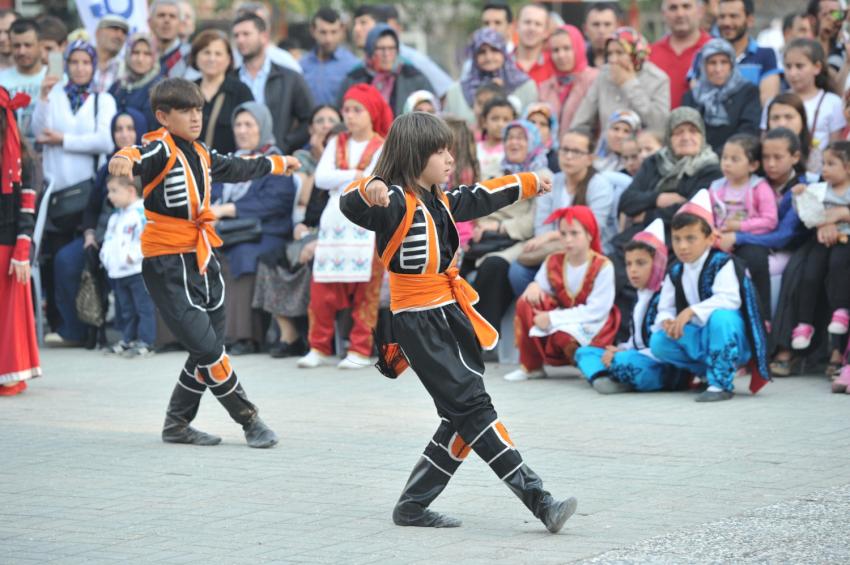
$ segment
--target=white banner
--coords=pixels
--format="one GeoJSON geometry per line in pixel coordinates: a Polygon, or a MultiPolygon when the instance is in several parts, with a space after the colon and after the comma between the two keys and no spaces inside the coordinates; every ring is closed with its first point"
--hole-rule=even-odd
{"type": "Polygon", "coordinates": [[[148,31],[148,12],[146,0],[76,0],[78,13],[93,43],[95,39],[95,32],[100,19],[109,14],[114,14],[122,17],[128,21],[131,33],[148,31]]]}

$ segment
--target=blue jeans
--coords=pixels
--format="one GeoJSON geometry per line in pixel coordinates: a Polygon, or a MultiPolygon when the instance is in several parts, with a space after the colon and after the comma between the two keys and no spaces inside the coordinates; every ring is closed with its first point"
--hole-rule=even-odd
{"type": "Polygon", "coordinates": [[[122,332],[122,339],[127,343],[138,340],[150,346],[154,343],[156,324],[154,304],[145,287],[141,273],[111,280],[115,295],[116,302],[119,306],[121,314],[122,332]]]}
{"type": "Polygon", "coordinates": [[[663,331],[654,332],[650,340],[652,354],[660,361],[688,371],[697,376],[705,376],[709,384],[727,391],[732,391],[734,378],[737,368],[746,364],[751,359],[751,349],[747,340],[743,317],[738,310],[715,310],[704,327],[699,327],[692,323],[685,325],[683,336],[678,340],[673,340],[663,331]]]}
{"type": "Polygon", "coordinates": [[[515,296],[518,297],[524,292],[526,288],[534,279],[539,267],[527,267],[514,260],[510,265],[508,273],[508,277],[510,284],[515,296]]]}
{"type": "Polygon", "coordinates": [[[86,340],[89,326],[79,320],[76,310],[76,298],[79,288],[81,276],[86,261],[82,238],[77,238],[59,249],[54,258],[54,296],[57,309],[61,316],[61,324],[56,330],[64,340],[81,342],[86,340]]]}

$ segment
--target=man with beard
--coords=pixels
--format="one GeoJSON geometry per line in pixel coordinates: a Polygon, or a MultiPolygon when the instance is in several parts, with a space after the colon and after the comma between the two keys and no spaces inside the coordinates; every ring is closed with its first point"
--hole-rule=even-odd
{"type": "MultiPolygon", "coordinates": [[[[765,105],[780,92],[780,70],[777,65],[776,54],[772,49],[759,47],[756,41],[748,33],[754,22],[754,0],[719,0],[717,22],[720,36],[728,41],[735,48],[737,66],[744,78],[759,87],[761,103],[765,105]]],[[[700,57],[697,57],[694,63],[693,75],[698,77],[700,66],[700,57]]]]}
{"type": "Polygon", "coordinates": [[[235,19],[232,29],[233,41],[244,63],[236,71],[240,80],[250,88],[256,102],[267,105],[273,116],[273,133],[278,147],[285,153],[290,153],[304,146],[309,139],[308,129],[313,107],[313,98],[309,88],[302,75],[295,71],[273,63],[267,49],[269,44],[269,35],[265,20],[256,13],[245,13],[235,19]]]}
{"type": "Polygon", "coordinates": [[[700,0],[663,0],[661,10],[669,33],[651,45],[649,60],[667,73],[670,79],[671,108],[678,107],[684,94],[689,90],[688,75],[694,59],[704,44],[710,40],[711,36],[700,28],[704,8],[700,0]]]}
{"type": "Polygon", "coordinates": [[[40,28],[35,20],[27,18],[22,18],[14,21],[10,29],[10,37],[14,63],[14,67],[0,71],[0,85],[7,89],[11,98],[21,91],[29,95],[31,99],[30,104],[18,110],[18,122],[21,134],[27,139],[30,144],[34,144],[34,135],[32,131],[31,117],[38,99],[41,85],[47,70],[41,59],[41,47],[39,38],[40,28]]]}
{"type": "Polygon", "coordinates": [[[316,43],[316,47],[301,58],[299,62],[303,70],[304,77],[313,95],[314,101],[317,105],[335,105],[341,94],[340,87],[347,74],[359,63],[359,59],[347,49],[341,45],[344,38],[344,28],[339,13],[330,7],[323,7],[318,10],[312,19],[310,29],[311,34],[316,43]]]}
{"type": "Polygon", "coordinates": [[[12,24],[18,17],[14,11],[3,9],[0,12],[0,70],[11,68],[13,64],[12,52],[10,36],[10,29],[12,24]]]}
{"type": "Polygon", "coordinates": [[[618,4],[606,2],[590,4],[586,14],[583,29],[585,36],[588,40],[587,59],[590,66],[601,68],[605,62],[605,48],[608,40],[617,28],[622,25],[622,11],[618,4]]]}
{"type": "Polygon", "coordinates": [[[93,91],[98,92],[106,92],[117,79],[118,74],[121,64],[121,60],[118,56],[126,41],[129,30],[128,22],[121,16],[114,14],[108,14],[99,20],[95,36],[96,41],[97,63],[93,81],[93,91]]]}
{"type": "Polygon", "coordinates": [[[526,4],[519,11],[517,28],[518,36],[518,43],[512,57],[513,61],[518,68],[523,71],[539,85],[554,75],[554,67],[548,54],[544,48],[548,36],[549,24],[549,14],[545,6],[538,4],[526,4]]]}

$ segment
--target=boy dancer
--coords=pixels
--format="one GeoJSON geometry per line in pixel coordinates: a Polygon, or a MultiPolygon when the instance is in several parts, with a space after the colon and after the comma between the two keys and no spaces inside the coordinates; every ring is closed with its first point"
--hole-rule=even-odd
{"type": "Polygon", "coordinates": [[[652,326],[657,316],[661,288],[666,272],[668,256],[663,220],[657,218],[644,230],[635,235],[625,248],[626,269],[630,284],[637,290],[637,299],[630,321],[630,335],[628,340],[616,346],[600,347],[589,346],[581,347],[575,352],[576,364],[597,392],[607,394],[635,391],[677,390],[687,384],[681,372],[658,361],[652,354],[649,347],[652,326]]]}
{"type": "Polygon", "coordinates": [[[650,342],[651,352],[660,361],[688,371],[707,380],[708,388],[695,398],[698,403],[732,399],[733,393],[733,380],[738,367],[748,365],[751,374],[750,389],[755,394],[770,378],[767,365],[765,329],[758,308],[759,303],[751,281],[734,257],[712,247],[716,237],[710,194],[703,188],[675,214],[671,224],[674,253],[678,260],[671,267],[663,283],[657,316],[650,342]]]}
{"type": "Polygon", "coordinates": [[[190,424],[197,412],[202,395],[208,387],[236,422],[242,425],[249,447],[268,448],[277,443],[277,435],[259,419],[257,408],[248,400],[224,349],[224,287],[220,264],[213,249],[222,244],[213,227],[215,217],[210,209],[211,182],[241,182],[271,174],[289,174],[298,167],[297,159],[275,155],[252,159],[210,153],[204,145],[196,141],[201,131],[204,99],[197,85],[184,79],[175,78],[162,81],[151,91],[151,106],[162,128],[143,136],[144,145],[128,147],[117,152],[109,164],[109,173],[116,176],[141,176],[147,224],[142,235],[142,273],[146,287],[169,328],[190,353],[180,374],[168,407],[162,435],[165,442],[215,446],[221,438],[195,430],[190,424]]]}
{"type": "Polygon", "coordinates": [[[556,500],[544,489],[541,478],[526,465],[495,410],[483,382],[482,348],[493,349],[499,335],[473,307],[479,295],[458,273],[455,261],[459,238],[454,223],[476,219],[515,202],[551,190],[551,185],[531,173],[520,173],[445,192],[439,187],[449,178],[454,162],[449,150],[454,136],[444,121],[430,114],[415,111],[398,117],[393,124],[373,176],[352,183],[339,201],[343,213],[353,222],[376,233],[377,250],[390,275],[392,330],[398,344],[380,344],[378,369],[393,379],[410,364],[433,399],[440,417],[440,425],[413,470],[393,513],[394,523],[401,526],[458,527],[461,521],[430,510],[428,506],[446,487],[453,474],[471,451],[477,453],[552,533],[558,532],[576,509],[577,499],[556,500]]]}

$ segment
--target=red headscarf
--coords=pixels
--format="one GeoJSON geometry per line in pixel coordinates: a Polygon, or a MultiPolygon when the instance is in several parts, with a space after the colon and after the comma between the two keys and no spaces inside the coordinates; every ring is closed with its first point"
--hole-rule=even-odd
{"type": "Polygon", "coordinates": [[[565,101],[569,94],[573,85],[572,83],[575,75],[585,70],[588,66],[587,52],[585,40],[580,30],[573,25],[565,24],[556,29],[565,31],[570,39],[574,56],[574,65],[572,70],[566,73],[562,72],[555,68],[555,75],[560,87],[559,95],[561,103],[565,101]]]}
{"type": "Polygon", "coordinates": [[[591,248],[594,252],[602,254],[600,233],[597,221],[592,211],[589,207],[581,205],[577,205],[559,209],[554,212],[546,219],[544,223],[558,222],[563,219],[570,223],[577,221],[585,228],[590,235],[591,239],[591,248]]]}
{"type": "Polygon", "coordinates": [[[6,127],[3,133],[2,162],[2,170],[0,192],[5,195],[12,193],[12,184],[21,181],[21,172],[22,168],[21,157],[21,144],[20,135],[15,115],[15,110],[27,106],[30,102],[30,96],[21,92],[10,98],[8,91],[0,86],[0,108],[6,113],[6,127]]]}
{"type": "Polygon", "coordinates": [[[384,139],[387,135],[393,120],[393,114],[391,109],[378,90],[373,86],[365,84],[356,84],[350,88],[345,94],[343,98],[343,103],[347,100],[355,100],[365,107],[371,118],[373,130],[384,139]]]}

